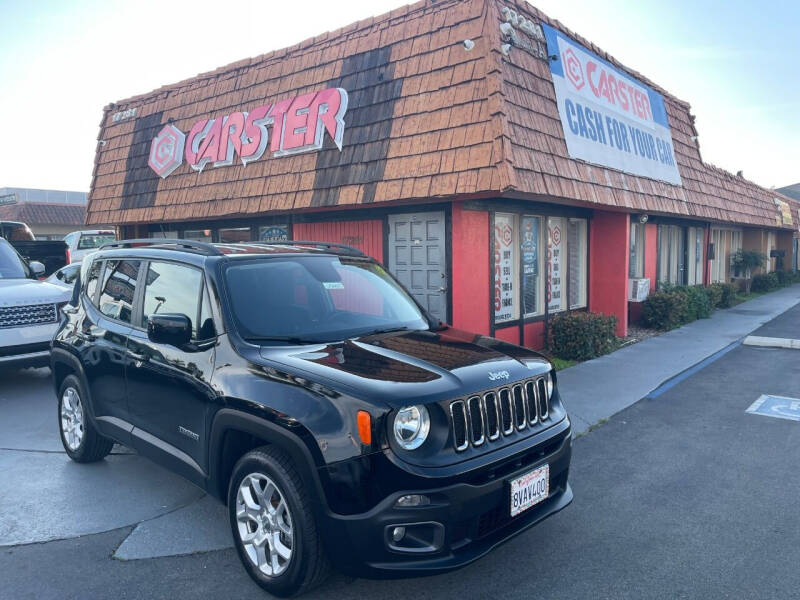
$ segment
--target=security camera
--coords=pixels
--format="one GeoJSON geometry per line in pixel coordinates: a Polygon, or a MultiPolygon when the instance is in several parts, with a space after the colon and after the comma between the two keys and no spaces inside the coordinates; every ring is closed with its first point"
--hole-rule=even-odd
{"type": "Polygon", "coordinates": [[[469,39],[465,39],[463,42],[464,48],[468,51],[472,50],[474,48],[475,44],[473,40],[469,39]]]}

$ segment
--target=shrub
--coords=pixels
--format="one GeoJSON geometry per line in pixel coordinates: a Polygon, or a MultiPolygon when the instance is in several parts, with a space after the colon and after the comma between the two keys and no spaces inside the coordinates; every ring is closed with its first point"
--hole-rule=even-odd
{"type": "Polygon", "coordinates": [[[719,284],[713,284],[703,288],[708,298],[709,303],[712,309],[719,307],[722,300],[723,295],[723,291],[719,284]]]}
{"type": "Polygon", "coordinates": [[[650,294],[643,304],[642,316],[646,326],[661,330],[668,330],[679,326],[688,320],[688,299],[686,294],[674,291],[658,291],[650,294]]]}
{"type": "Polygon", "coordinates": [[[550,348],[553,353],[563,359],[576,360],[586,360],[606,354],[614,350],[617,344],[615,333],[617,317],[585,312],[578,312],[565,314],[554,317],[550,324],[549,331],[549,338],[550,348]]]}
{"type": "Polygon", "coordinates": [[[673,291],[685,295],[687,299],[687,323],[701,318],[709,318],[713,309],[708,296],[704,290],[703,286],[680,286],[673,291]]]}
{"type": "Polygon", "coordinates": [[[756,292],[767,292],[776,289],[781,286],[778,276],[774,273],[756,275],[752,280],[751,291],[756,292]]]}
{"type": "Polygon", "coordinates": [[[709,287],[720,291],[720,300],[714,305],[719,308],[728,308],[732,307],[735,301],[737,290],[736,285],[729,283],[714,283],[709,287]]]}
{"type": "Polygon", "coordinates": [[[785,271],[781,270],[775,272],[775,273],[781,286],[789,285],[800,282],[800,271],[789,270],[785,271]]]}

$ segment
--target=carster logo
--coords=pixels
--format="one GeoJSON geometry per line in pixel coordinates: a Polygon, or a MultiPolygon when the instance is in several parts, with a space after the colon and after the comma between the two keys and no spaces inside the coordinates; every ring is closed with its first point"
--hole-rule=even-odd
{"type": "Polygon", "coordinates": [[[488,374],[489,380],[494,381],[500,379],[508,380],[510,377],[509,371],[503,370],[502,371],[490,372],[488,374]]]}
{"type": "Polygon", "coordinates": [[[571,48],[567,48],[567,50],[563,52],[562,56],[565,74],[566,76],[574,86],[579,91],[585,84],[583,72],[583,68],[577,56],[571,48]]]}

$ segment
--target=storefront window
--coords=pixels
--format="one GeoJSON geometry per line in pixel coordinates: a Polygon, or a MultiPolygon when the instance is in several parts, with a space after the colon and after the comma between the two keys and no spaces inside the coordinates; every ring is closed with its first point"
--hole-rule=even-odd
{"type": "Polygon", "coordinates": [[[522,259],[522,285],[523,307],[525,317],[535,316],[543,312],[543,299],[540,289],[539,279],[542,270],[540,264],[541,257],[540,246],[541,223],[542,219],[538,217],[524,216],[521,221],[521,232],[520,243],[522,259]]]}
{"type": "Polygon", "coordinates": [[[568,219],[568,238],[567,242],[569,278],[568,282],[569,304],[570,309],[586,307],[586,286],[587,222],[582,219],[568,219]]]}
{"type": "Polygon", "coordinates": [[[495,322],[500,323],[514,320],[519,318],[519,296],[517,286],[517,219],[516,215],[496,213],[495,217],[494,238],[494,300],[495,322]]]}
{"type": "Polygon", "coordinates": [[[736,253],[742,246],[742,232],[740,231],[714,228],[711,233],[711,239],[714,246],[714,256],[711,260],[711,282],[728,282],[734,274],[731,265],[731,260],[736,253]]]}
{"type": "Polygon", "coordinates": [[[188,230],[184,231],[184,239],[205,242],[212,242],[211,232],[210,228],[205,230],[188,230]]]}
{"type": "Polygon", "coordinates": [[[169,231],[155,231],[150,233],[150,238],[155,238],[176,239],[180,237],[177,231],[173,231],[167,230],[169,231]]]}
{"type": "Polygon", "coordinates": [[[494,267],[494,307],[496,324],[519,320],[520,312],[525,319],[544,315],[546,302],[548,312],[552,313],[586,306],[587,256],[587,220],[495,213],[494,267]]]}
{"type": "Polygon", "coordinates": [[[687,246],[687,285],[701,285],[704,283],[703,278],[703,261],[704,253],[703,249],[704,233],[704,229],[697,227],[688,227],[687,246]]]}
{"type": "Polygon", "coordinates": [[[242,228],[228,228],[219,230],[219,243],[242,243],[251,241],[250,228],[248,227],[244,227],[242,228]]]}
{"type": "Polygon", "coordinates": [[[685,282],[685,227],[670,225],[658,225],[658,280],[659,284],[665,283],[682,286],[685,282]]]}
{"type": "Polygon", "coordinates": [[[629,271],[629,278],[644,278],[645,234],[645,225],[638,222],[632,221],[630,228],[630,248],[629,271]]]}

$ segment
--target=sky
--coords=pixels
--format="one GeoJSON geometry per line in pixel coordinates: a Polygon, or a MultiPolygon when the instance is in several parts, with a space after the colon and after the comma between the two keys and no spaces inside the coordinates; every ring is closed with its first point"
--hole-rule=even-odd
{"type": "MultiPolygon", "coordinates": [[[[76,1],[0,0],[0,186],[88,191],[103,106],[242,59],[295,44],[299,41],[407,3],[399,0],[342,1],[318,0],[270,1],[94,0],[76,1]]],[[[533,4],[693,107],[703,159],[732,172],[743,170],[744,176],[768,188],[800,182],[800,118],[800,2],[676,0],[669,2],[610,0],[537,0],[533,4]]]]}

